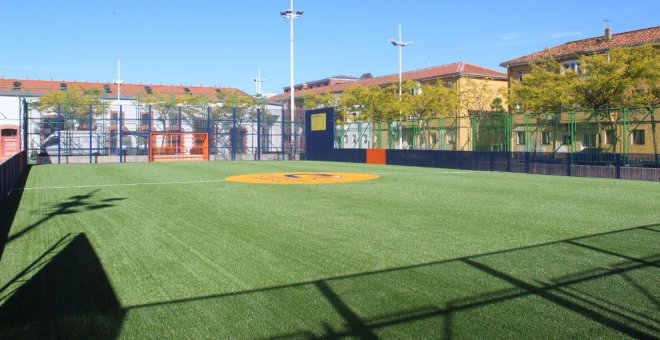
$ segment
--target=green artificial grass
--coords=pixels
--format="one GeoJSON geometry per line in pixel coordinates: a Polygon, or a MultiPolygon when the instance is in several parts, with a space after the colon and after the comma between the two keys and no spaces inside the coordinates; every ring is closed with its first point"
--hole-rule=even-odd
{"type": "Polygon", "coordinates": [[[660,184],[649,182],[321,162],[214,162],[206,163],[133,164],[34,166],[22,190],[14,192],[15,217],[10,200],[4,211],[7,240],[0,264],[0,338],[58,337],[145,338],[279,338],[351,337],[372,338],[471,338],[660,337],[660,319],[660,184]],[[225,177],[242,173],[321,171],[378,173],[380,179],[365,182],[321,185],[266,185],[224,182],[225,177]]]}

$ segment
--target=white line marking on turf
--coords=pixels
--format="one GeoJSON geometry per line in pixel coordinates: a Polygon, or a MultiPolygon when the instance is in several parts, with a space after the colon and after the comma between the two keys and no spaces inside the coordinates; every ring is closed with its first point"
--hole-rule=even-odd
{"type": "Polygon", "coordinates": [[[79,185],[77,186],[58,186],[40,187],[36,187],[14,188],[13,191],[18,191],[22,190],[26,191],[33,190],[63,189],[93,188],[102,187],[114,187],[135,186],[158,185],[165,185],[188,184],[196,184],[213,183],[226,182],[222,179],[220,180],[210,180],[188,181],[164,182],[150,182],[128,183],[102,184],[79,185]]]}

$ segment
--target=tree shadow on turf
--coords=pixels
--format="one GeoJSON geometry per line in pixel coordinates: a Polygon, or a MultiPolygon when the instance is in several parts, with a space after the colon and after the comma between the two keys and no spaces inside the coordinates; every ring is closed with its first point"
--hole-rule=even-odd
{"type": "MultiPolygon", "coordinates": [[[[46,207],[46,213],[42,218],[8,237],[6,241],[6,244],[10,243],[15,240],[20,238],[27,234],[40,225],[55,217],[64,215],[110,208],[114,206],[112,202],[124,200],[126,198],[109,198],[98,200],[94,200],[94,196],[101,190],[97,189],[86,194],[76,195],[71,196],[62,202],[56,203],[46,207]]],[[[11,228],[11,224],[9,224],[7,229],[11,228]]]]}
{"type": "Polygon", "coordinates": [[[72,339],[79,338],[93,338],[112,339],[118,337],[125,313],[118,300],[95,252],[84,234],[73,235],[69,234],[62,238],[0,290],[2,297],[0,308],[0,338],[15,339],[60,338],[72,339]],[[12,292],[6,292],[10,287],[27,279],[26,282],[12,292]],[[29,277],[33,271],[37,273],[29,277]]]}
{"type": "MultiPolygon", "coordinates": [[[[427,322],[433,323],[431,336],[445,338],[464,337],[479,329],[478,323],[484,322],[485,335],[495,335],[499,332],[517,330],[527,332],[543,332],[556,325],[555,319],[566,318],[566,329],[554,329],[561,335],[589,334],[579,328],[587,325],[607,334],[627,335],[637,338],[652,338],[660,336],[658,321],[655,279],[660,263],[656,230],[660,223],[500,251],[434,262],[257,289],[127,307],[128,311],[167,307],[177,308],[177,304],[199,304],[222,313],[238,299],[252,297],[262,302],[265,294],[278,301],[290,291],[313,286],[331,309],[344,320],[343,326],[323,324],[321,334],[318,328],[302,329],[290,333],[274,334],[266,338],[322,338],[355,337],[363,339],[377,339],[380,332],[427,322]],[[401,300],[401,287],[405,287],[408,277],[422,277],[436,279],[441,287],[428,286],[427,290],[444,289],[443,285],[457,285],[459,293],[436,297],[423,303],[403,301],[395,307],[387,306],[387,297],[401,300]],[[618,244],[641,241],[650,244],[645,253],[625,253],[616,248],[618,244]],[[483,283],[492,288],[462,297],[458,296],[469,290],[467,279],[483,283]],[[374,292],[372,287],[380,287],[384,281],[389,291],[374,292]],[[562,262],[567,254],[576,257],[576,263],[562,262]],[[545,262],[555,261],[553,268],[538,268],[545,262]],[[375,303],[380,299],[384,304],[375,303]]],[[[319,300],[312,305],[324,305],[319,300]]],[[[191,305],[184,310],[195,310],[191,305]]]]}

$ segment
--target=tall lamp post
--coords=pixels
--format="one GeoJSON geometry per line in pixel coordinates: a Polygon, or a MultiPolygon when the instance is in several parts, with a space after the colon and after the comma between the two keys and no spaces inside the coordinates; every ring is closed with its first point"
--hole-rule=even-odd
{"type": "MultiPolygon", "coordinates": [[[[116,132],[117,136],[116,145],[115,145],[121,163],[121,130],[122,128],[121,123],[122,121],[120,116],[122,115],[121,108],[121,85],[123,84],[123,80],[121,80],[120,73],[120,59],[118,59],[117,64],[117,79],[112,82],[117,85],[117,105],[119,106],[117,118],[117,124],[118,128],[116,132]]],[[[91,126],[91,121],[90,124],[91,126]]]]}
{"type": "Polygon", "coordinates": [[[401,25],[400,23],[398,27],[399,39],[397,40],[391,39],[388,39],[388,43],[389,41],[393,46],[398,47],[399,51],[399,101],[401,101],[402,93],[402,48],[406,46],[410,45],[414,43],[413,41],[408,42],[404,42],[402,39],[402,34],[401,25]]]}
{"type": "MultiPolygon", "coordinates": [[[[402,99],[402,51],[403,47],[410,45],[414,43],[413,41],[407,42],[403,42],[402,35],[401,24],[399,24],[398,29],[399,36],[398,40],[388,39],[388,40],[393,46],[398,47],[399,51],[399,84],[398,86],[399,98],[400,103],[402,99]]],[[[399,142],[400,148],[403,148],[402,132],[401,128],[401,124],[399,124],[400,133],[399,136],[399,142]]]]}
{"type": "Polygon", "coordinates": [[[293,0],[290,0],[290,8],[279,13],[284,18],[290,21],[290,103],[291,131],[291,144],[295,143],[294,137],[294,133],[295,125],[294,121],[295,117],[295,99],[294,76],[294,20],[303,15],[303,11],[293,11],[293,0]]]}

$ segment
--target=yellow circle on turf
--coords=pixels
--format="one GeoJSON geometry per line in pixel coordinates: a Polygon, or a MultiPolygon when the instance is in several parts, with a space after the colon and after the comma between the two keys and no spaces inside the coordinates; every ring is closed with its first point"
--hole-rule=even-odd
{"type": "Polygon", "coordinates": [[[355,173],[325,172],[285,172],[283,173],[272,173],[252,174],[232,176],[225,178],[226,181],[235,182],[266,184],[327,184],[366,181],[378,178],[378,175],[355,173]]]}

